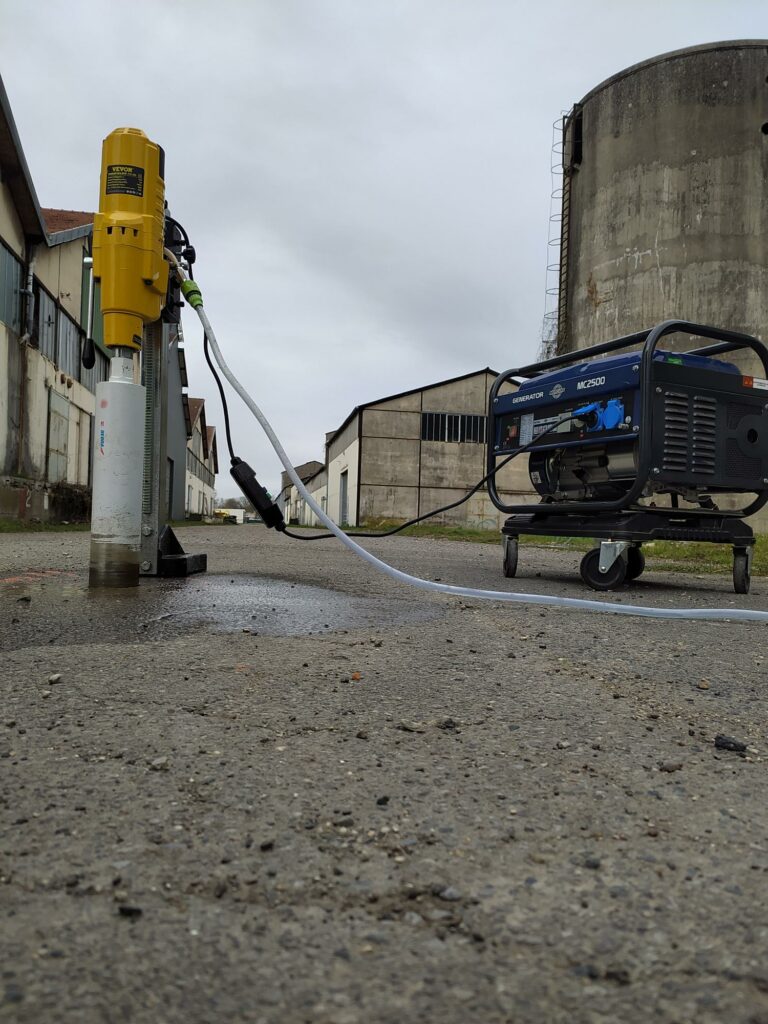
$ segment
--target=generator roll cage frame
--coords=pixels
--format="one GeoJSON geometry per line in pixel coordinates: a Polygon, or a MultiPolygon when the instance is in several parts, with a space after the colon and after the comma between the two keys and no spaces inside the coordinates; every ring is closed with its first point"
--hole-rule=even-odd
{"type": "MultiPolygon", "coordinates": [[[[666,334],[685,333],[696,337],[714,340],[717,344],[690,350],[686,354],[711,357],[746,348],[752,349],[761,360],[765,374],[768,379],[768,348],[755,338],[742,333],[681,320],[666,320],[649,329],[523,367],[507,370],[496,378],[489,394],[489,436],[487,453],[488,493],[495,507],[506,514],[599,513],[628,510],[642,494],[651,473],[650,430],[648,425],[652,422],[652,399],[651,392],[653,357],[659,342],[666,334]],[[640,358],[641,427],[637,436],[638,452],[638,467],[635,480],[627,493],[619,499],[576,502],[542,501],[536,504],[508,505],[500,499],[495,477],[496,461],[500,456],[495,447],[495,407],[502,386],[514,377],[534,378],[552,369],[588,360],[596,356],[625,349],[644,342],[640,358]]],[[[714,515],[743,518],[753,514],[768,502],[768,486],[756,492],[756,498],[743,510],[708,512],[702,509],[658,508],[652,512],[676,516],[699,516],[714,515]]],[[[634,505],[635,510],[646,511],[645,507],[634,505]]],[[[528,454],[538,450],[535,445],[528,454]]]]}

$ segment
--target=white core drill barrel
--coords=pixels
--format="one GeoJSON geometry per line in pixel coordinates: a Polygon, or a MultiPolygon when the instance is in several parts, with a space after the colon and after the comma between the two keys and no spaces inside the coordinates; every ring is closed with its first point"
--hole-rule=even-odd
{"type": "Polygon", "coordinates": [[[132,358],[118,356],[111,360],[110,380],[97,384],[94,439],[90,567],[90,585],[121,587],[138,585],[143,475],[145,388],[134,383],[132,358]]]}

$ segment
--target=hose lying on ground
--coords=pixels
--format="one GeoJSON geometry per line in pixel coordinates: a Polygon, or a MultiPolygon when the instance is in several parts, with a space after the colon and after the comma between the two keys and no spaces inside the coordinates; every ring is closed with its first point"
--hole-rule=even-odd
{"type": "Polygon", "coordinates": [[[573,610],[664,619],[693,619],[715,621],[768,622],[768,612],[733,608],[684,608],[670,609],[528,593],[484,590],[429,581],[409,574],[395,568],[373,555],[347,535],[322,509],[307,490],[296,472],[281,443],[263,412],[227,366],[204,308],[198,283],[189,279],[173,253],[166,249],[166,254],[180,283],[184,295],[199,317],[217,364],[224,376],[256,418],[297,490],[319,521],[348,548],[378,571],[397,581],[425,590],[464,598],[568,608],[573,610]]]}

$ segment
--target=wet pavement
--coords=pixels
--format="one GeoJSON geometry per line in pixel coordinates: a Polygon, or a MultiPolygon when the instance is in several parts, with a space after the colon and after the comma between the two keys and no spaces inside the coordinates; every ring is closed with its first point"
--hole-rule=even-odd
{"type": "Polygon", "coordinates": [[[209,573],[184,579],[144,579],[138,588],[89,589],[85,572],[47,570],[0,576],[0,615],[6,628],[0,628],[3,650],[13,650],[41,643],[77,645],[97,639],[103,643],[121,643],[138,636],[154,639],[180,635],[203,628],[217,632],[283,636],[316,634],[341,629],[365,629],[428,621],[438,613],[436,608],[384,597],[364,598],[325,588],[245,573],[236,575],[209,573]]]}

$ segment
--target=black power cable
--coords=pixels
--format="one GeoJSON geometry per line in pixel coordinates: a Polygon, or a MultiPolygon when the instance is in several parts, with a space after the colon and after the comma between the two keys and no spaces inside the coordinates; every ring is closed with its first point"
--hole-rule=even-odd
{"type": "MultiPolygon", "coordinates": [[[[511,461],[521,454],[532,449],[543,436],[555,430],[564,423],[585,417],[571,414],[540,433],[536,438],[510,455],[488,473],[461,499],[412,519],[388,531],[375,533],[363,532],[350,532],[346,535],[355,538],[372,538],[392,536],[413,525],[459,506],[465,502],[474,494],[492,477],[511,461]]],[[[308,541],[328,539],[337,536],[333,533],[317,534],[309,536],[295,533],[285,528],[285,535],[294,539],[308,541]]]]}
{"type": "Polygon", "coordinates": [[[206,361],[217,385],[221,400],[223,411],[225,425],[226,441],[232,463],[235,464],[237,457],[234,452],[232,440],[228,408],[224,390],[221,380],[215,368],[210,356],[208,338],[204,332],[203,348],[206,361]]]}
{"type": "MultiPolygon", "coordinates": [[[[207,335],[204,332],[203,348],[206,361],[218,388],[223,410],[225,426],[226,441],[231,461],[234,465],[238,461],[233,448],[228,408],[222,383],[217,371],[211,359],[207,335]]],[[[191,245],[187,231],[182,224],[166,212],[166,221],[176,227],[183,236],[183,241],[187,247],[184,254],[187,260],[188,276],[193,280],[192,264],[196,261],[196,255],[194,249],[191,245]]]]}

